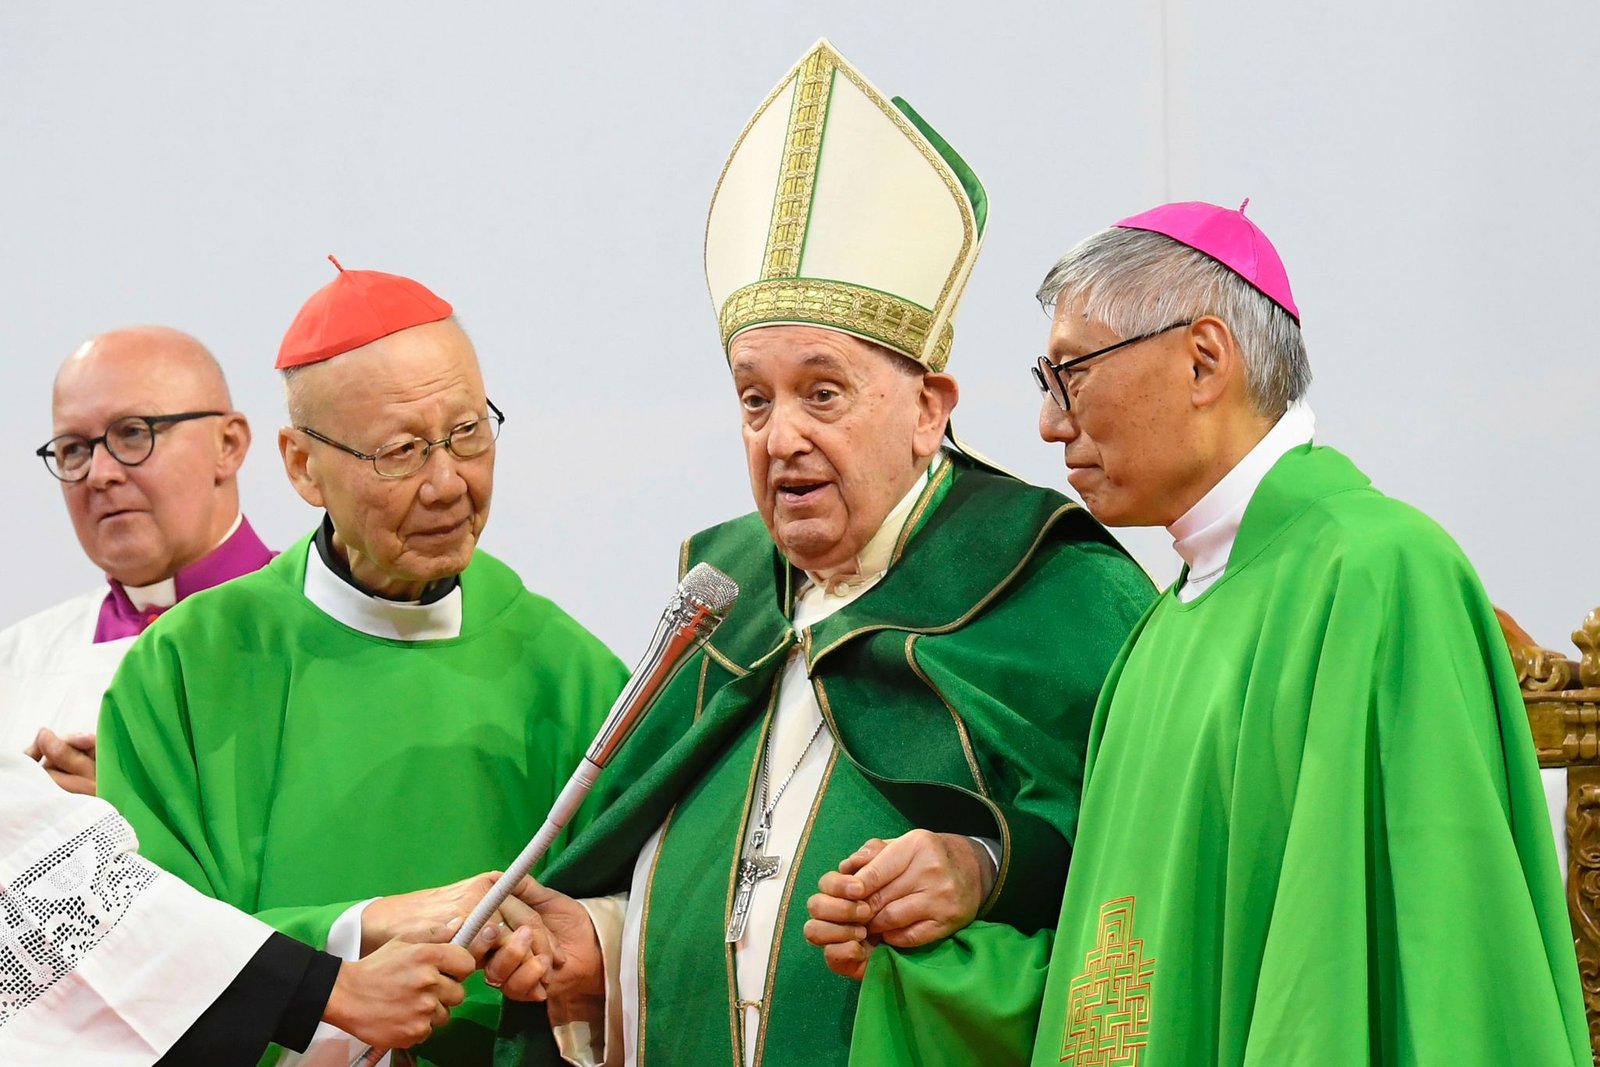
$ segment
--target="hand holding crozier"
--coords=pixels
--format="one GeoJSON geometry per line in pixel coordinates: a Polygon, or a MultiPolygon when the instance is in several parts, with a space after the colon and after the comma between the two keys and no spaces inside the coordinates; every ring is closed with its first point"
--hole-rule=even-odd
{"type": "MultiPolygon", "coordinates": [[[[455,935],[453,944],[468,945],[525,881],[529,871],[543,858],[553,841],[577,811],[604,770],[687,659],[726,618],[738,596],[738,586],[732,579],[707,563],[699,563],[683,578],[661,617],[648,649],[608,714],[592,744],[556,800],[539,831],[472,910],[455,935]]],[[[595,935],[586,913],[581,920],[559,901],[568,899],[538,886],[538,892],[530,891],[544,934],[533,933],[516,943],[496,975],[533,999],[550,994],[544,971],[560,971],[554,960],[558,951],[565,961],[569,945],[560,939],[567,935],[575,961],[586,962],[588,946],[580,934],[587,925],[591,941],[595,935]],[[539,958],[535,945],[552,931],[556,936],[548,968],[539,958]]],[[[384,1050],[375,1046],[356,1058],[354,1065],[371,1067],[380,1061],[384,1050]]],[[[580,965],[572,973],[575,984],[587,984],[580,965]]],[[[549,982],[559,986],[562,981],[552,972],[549,982]]]]}

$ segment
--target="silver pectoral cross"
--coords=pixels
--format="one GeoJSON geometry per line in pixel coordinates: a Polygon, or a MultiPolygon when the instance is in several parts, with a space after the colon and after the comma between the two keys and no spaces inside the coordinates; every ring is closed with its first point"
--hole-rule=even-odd
{"type": "Polygon", "coordinates": [[[757,882],[777,876],[780,866],[780,857],[762,853],[769,829],[759,825],[753,829],[748,846],[742,854],[739,866],[736,891],[732,913],[726,931],[726,941],[731,944],[736,943],[741,939],[746,928],[753,891],[757,882]]]}

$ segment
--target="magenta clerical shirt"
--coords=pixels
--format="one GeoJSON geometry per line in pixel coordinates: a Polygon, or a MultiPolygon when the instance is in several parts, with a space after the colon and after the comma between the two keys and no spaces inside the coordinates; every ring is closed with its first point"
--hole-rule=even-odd
{"type": "MultiPolygon", "coordinates": [[[[176,572],[173,579],[176,601],[255,570],[266,564],[275,554],[260,541],[247,520],[241,517],[238,527],[222,544],[205,556],[176,572]]],[[[101,607],[93,641],[98,643],[136,636],[144,631],[166,608],[150,607],[141,609],[133,603],[121,583],[108,577],[110,589],[101,607]]]]}

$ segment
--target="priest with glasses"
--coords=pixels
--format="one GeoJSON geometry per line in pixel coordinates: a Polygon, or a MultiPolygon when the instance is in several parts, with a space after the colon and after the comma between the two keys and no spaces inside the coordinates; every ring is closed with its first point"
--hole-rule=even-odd
{"type": "Polygon", "coordinates": [[[0,750],[29,753],[64,790],[92,795],[96,788],[95,727],[105,689],[132,641],[177,601],[263,566],[272,556],[240,511],[237,475],[252,439],[245,415],[234,410],[220,366],[198,339],[168,326],[135,326],[108,331],[82,344],[63,363],[54,382],[51,407],[52,438],[35,452],[60,484],[63,501],[82,550],[106,581],[0,631],[0,750]]]}

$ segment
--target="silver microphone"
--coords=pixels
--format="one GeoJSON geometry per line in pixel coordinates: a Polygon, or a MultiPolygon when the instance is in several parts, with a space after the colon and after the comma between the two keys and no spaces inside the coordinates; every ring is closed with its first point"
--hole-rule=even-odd
{"type": "MultiPolygon", "coordinates": [[[[692,652],[706,641],[727,616],[740,593],[736,581],[704,561],[692,568],[680,583],[667,606],[644,655],[612,707],[593,742],[557,798],[540,829],[468,917],[450,943],[465,947],[522,879],[542,857],[582,803],[603,771],[692,652]]],[[[352,1067],[374,1067],[388,1051],[370,1047],[352,1061],[352,1067]]]]}

